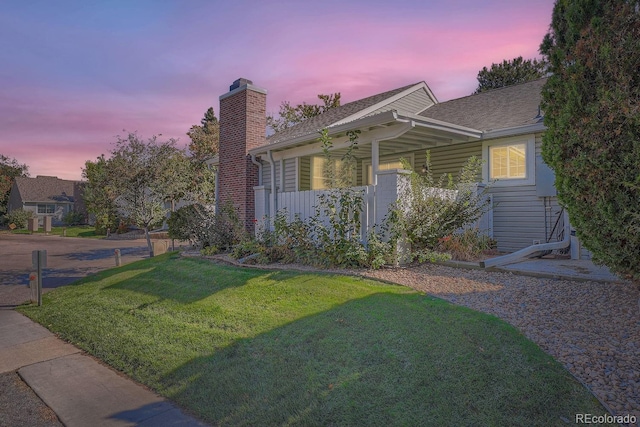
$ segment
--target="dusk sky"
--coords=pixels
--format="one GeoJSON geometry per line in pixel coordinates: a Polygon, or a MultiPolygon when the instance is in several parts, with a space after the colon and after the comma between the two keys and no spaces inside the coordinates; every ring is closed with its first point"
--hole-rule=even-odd
{"type": "Polygon", "coordinates": [[[178,138],[181,146],[188,144],[187,129],[198,123],[210,105],[219,117],[219,96],[227,92],[230,84],[241,76],[268,90],[267,111],[276,114],[282,101],[315,103],[317,93],[342,92],[342,103],[424,80],[440,101],[468,95],[477,87],[476,75],[481,68],[513,57],[538,58],[538,47],[551,22],[552,0],[498,0],[294,1],[202,1],[138,0],[80,1],[21,0],[0,4],[0,153],[27,164],[31,176],[50,175],[66,179],[80,179],[83,163],[111,150],[116,136],[136,130],[143,138],[162,133],[161,139],[178,138]]]}

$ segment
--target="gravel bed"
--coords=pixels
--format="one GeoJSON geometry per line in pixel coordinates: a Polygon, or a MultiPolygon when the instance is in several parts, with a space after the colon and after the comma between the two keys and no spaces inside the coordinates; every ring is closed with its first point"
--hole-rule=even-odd
{"type": "Polygon", "coordinates": [[[47,406],[42,401],[22,380],[15,372],[0,374],[0,411],[0,426],[6,426],[53,427],[63,427],[55,413],[47,406]]]}
{"type": "Polygon", "coordinates": [[[546,279],[480,270],[468,270],[428,264],[414,267],[367,271],[364,275],[405,285],[460,305],[497,316],[516,327],[561,363],[617,415],[633,414],[640,421],[640,328],[639,289],[631,283],[607,283],[546,279]]]}

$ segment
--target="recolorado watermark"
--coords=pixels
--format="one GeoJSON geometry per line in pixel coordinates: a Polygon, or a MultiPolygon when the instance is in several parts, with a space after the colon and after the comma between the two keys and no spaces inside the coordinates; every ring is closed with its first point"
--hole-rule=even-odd
{"type": "Polygon", "coordinates": [[[584,414],[575,414],[575,424],[609,424],[613,423],[622,424],[636,424],[637,420],[636,416],[631,414],[621,415],[612,415],[608,414],[604,415],[584,414]]]}

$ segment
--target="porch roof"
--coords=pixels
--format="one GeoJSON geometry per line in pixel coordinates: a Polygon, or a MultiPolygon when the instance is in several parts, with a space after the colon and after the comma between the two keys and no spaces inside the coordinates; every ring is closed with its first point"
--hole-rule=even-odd
{"type": "MultiPolygon", "coordinates": [[[[392,110],[383,112],[329,128],[329,134],[334,140],[334,152],[339,153],[341,149],[345,149],[346,132],[352,130],[360,130],[359,144],[364,145],[374,140],[383,141],[393,140],[393,144],[385,144],[385,148],[381,148],[381,154],[385,151],[407,151],[466,142],[482,138],[482,131],[406,112],[392,110]]],[[[302,135],[298,137],[252,149],[249,153],[256,156],[264,155],[269,151],[274,153],[293,149],[298,147],[309,146],[309,150],[320,152],[321,148],[318,138],[320,129],[316,133],[302,135]]],[[[355,152],[356,157],[367,156],[367,154],[360,152],[355,152]]]]}

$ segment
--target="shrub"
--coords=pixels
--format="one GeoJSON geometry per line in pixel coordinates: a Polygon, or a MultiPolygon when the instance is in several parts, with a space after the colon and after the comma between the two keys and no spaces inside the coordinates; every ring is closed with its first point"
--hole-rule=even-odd
{"type": "Polygon", "coordinates": [[[477,181],[482,167],[482,161],[472,156],[462,168],[456,182],[451,175],[443,175],[436,181],[431,171],[430,154],[427,150],[425,167],[427,172],[423,175],[418,175],[405,160],[403,167],[411,171],[409,188],[402,192],[394,210],[395,220],[393,227],[394,236],[405,237],[410,242],[412,251],[419,251],[424,249],[435,250],[441,238],[454,234],[458,230],[478,220],[488,208],[488,204],[485,199],[487,188],[478,194],[474,185],[477,181]]]}
{"type": "Polygon", "coordinates": [[[263,253],[264,247],[260,243],[253,239],[245,239],[234,246],[231,252],[231,256],[236,259],[244,258],[251,255],[263,253]]]}
{"type": "Polygon", "coordinates": [[[201,255],[206,256],[211,256],[220,253],[219,249],[217,247],[213,246],[209,246],[200,250],[201,255]]]}
{"type": "Polygon", "coordinates": [[[33,212],[29,210],[19,209],[15,209],[10,212],[6,215],[8,224],[15,224],[18,229],[23,229],[27,227],[28,220],[34,216],[33,212]]]}
{"type": "Polygon", "coordinates": [[[65,225],[70,226],[80,225],[84,223],[85,218],[83,214],[80,212],[74,211],[70,211],[63,217],[63,221],[65,225]]]}
{"type": "Polygon", "coordinates": [[[450,254],[452,259],[462,261],[472,261],[477,260],[484,252],[496,249],[496,242],[475,228],[470,228],[457,232],[450,236],[446,236],[440,239],[437,247],[438,251],[450,254]]]}
{"type": "Polygon", "coordinates": [[[176,239],[189,241],[193,245],[202,248],[213,246],[222,251],[230,250],[235,245],[247,238],[245,229],[241,223],[236,210],[230,202],[221,206],[219,212],[215,213],[213,209],[199,204],[186,205],[172,213],[168,220],[169,236],[176,239]]]}

